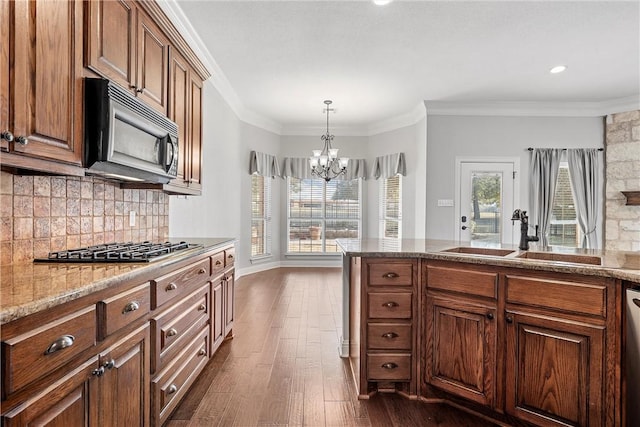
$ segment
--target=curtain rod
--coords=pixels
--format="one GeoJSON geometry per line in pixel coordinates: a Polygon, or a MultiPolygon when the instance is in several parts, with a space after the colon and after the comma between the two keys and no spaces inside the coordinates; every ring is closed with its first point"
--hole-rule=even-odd
{"type": "MultiPolygon", "coordinates": [[[[533,151],[535,149],[531,147],[530,147],[526,149],[529,151],[533,151]]],[[[601,151],[605,151],[603,150],[605,149],[601,148],[596,149],[601,152],[601,151]]],[[[560,150],[566,151],[567,149],[568,148],[563,148],[560,150]]]]}

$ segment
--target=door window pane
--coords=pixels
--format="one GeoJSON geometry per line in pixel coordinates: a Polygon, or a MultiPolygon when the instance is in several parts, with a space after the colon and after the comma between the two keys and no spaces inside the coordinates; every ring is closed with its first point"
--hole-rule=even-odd
{"type": "Polygon", "coordinates": [[[502,174],[497,172],[473,172],[471,178],[471,201],[469,222],[471,229],[471,238],[472,244],[481,245],[497,244],[501,242],[501,214],[502,174]]]}

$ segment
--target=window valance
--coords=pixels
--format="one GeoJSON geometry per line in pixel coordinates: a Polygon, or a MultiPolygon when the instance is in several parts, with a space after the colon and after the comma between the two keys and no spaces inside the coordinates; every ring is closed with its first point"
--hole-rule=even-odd
{"type": "MultiPolygon", "coordinates": [[[[316,177],[311,174],[311,170],[308,158],[292,158],[286,157],[284,160],[281,176],[284,178],[291,177],[302,179],[311,179],[316,177]]],[[[339,180],[351,180],[359,178],[366,179],[366,163],[364,159],[349,159],[346,173],[336,178],[339,180]]]]}
{"type": "Polygon", "coordinates": [[[399,174],[406,176],[406,165],[404,153],[396,153],[383,156],[376,157],[372,171],[373,175],[376,179],[383,178],[389,178],[399,174]]]}
{"type": "Polygon", "coordinates": [[[250,156],[250,162],[249,173],[272,178],[280,175],[280,168],[276,156],[271,155],[255,151],[251,151],[250,156]]]}

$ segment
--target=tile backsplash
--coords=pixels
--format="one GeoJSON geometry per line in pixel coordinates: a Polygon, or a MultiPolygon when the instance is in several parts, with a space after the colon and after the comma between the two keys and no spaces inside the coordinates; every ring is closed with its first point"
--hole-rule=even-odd
{"type": "Polygon", "coordinates": [[[158,190],[121,189],[118,184],[95,177],[24,176],[11,174],[3,171],[0,176],[0,262],[4,265],[46,256],[49,252],[111,242],[157,240],[165,240],[168,236],[168,206],[169,196],[158,190]],[[130,226],[130,211],[135,212],[135,226],[130,226]]]}

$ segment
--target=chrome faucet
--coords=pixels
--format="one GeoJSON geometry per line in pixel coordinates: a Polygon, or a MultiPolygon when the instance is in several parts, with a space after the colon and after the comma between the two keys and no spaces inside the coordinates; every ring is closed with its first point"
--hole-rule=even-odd
{"type": "Polygon", "coordinates": [[[535,236],[528,236],[528,217],[525,210],[516,209],[513,213],[511,220],[514,221],[518,220],[521,221],[521,236],[520,240],[519,249],[524,250],[529,250],[529,242],[534,241],[539,241],[538,232],[538,225],[535,226],[535,236]]]}

